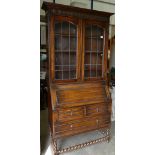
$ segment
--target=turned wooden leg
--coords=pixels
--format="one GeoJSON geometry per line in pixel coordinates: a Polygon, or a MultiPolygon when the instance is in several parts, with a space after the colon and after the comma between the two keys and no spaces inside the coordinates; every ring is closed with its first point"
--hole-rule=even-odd
{"type": "Polygon", "coordinates": [[[55,139],[53,139],[53,145],[54,155],[58,155],[57,148],[57,140],[55,139]]]}
{"type": "Polygon", "coordinates": [[[109,144],[111,137],[110,129],[109,128],[107,129],[101,129],[100,132],[104,135],[102,136],[107,137],[107,141],[109,144]]]}
{"type": "Polygon", "coordinates": [[[54,155],[60,155],[56,152],[54,152],[54,155]]]}
{"type": "Polygon", "coordinates": [[[109,143],[111,139],[111,137],[109,135],[107,142],[109,143]]]}
{"type": "Polygon", "coordinates": [[[107,129],[107,135],[108,137],[107,142],[109,143],[111,139],[111,134],[110,129],[107,129]]]}
{"type": "Polygon", "coordinates": [[[107,129],[100,129],[101,134],[102,133],[104,137],[107,136],[107,129]]]}

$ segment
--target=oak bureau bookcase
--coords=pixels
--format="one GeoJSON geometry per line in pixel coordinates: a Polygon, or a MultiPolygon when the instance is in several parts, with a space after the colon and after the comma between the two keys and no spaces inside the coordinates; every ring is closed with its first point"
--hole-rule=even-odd
{"type": "Polygon", "coordinates": [[[107,66],[108,44],[109,18],[112,14],[104,12],[80,8],[45,2],[41,8],[45,10],[48,27],[48,41],[47,45],[48,57],[48,98],[49,120],[52,143],[55,155],[65,152],[74,150],[96,143],[110,140],[111,112],[111,98],[107,82],[107,66]],[[57,140],[61,138],[95,130],[99,130],[103,133],[103,137],[87,142],[66,148],[60,150],[57,146],[57,140]]]}

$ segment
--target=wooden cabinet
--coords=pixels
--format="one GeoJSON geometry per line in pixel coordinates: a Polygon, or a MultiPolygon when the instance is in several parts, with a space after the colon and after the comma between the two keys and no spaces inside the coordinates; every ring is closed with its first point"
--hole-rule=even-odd
{"type": "Polygon", "coordinates": [[[48,64],[49,68],[48,73],[48,98],[49,120],[52,137],[53,146],[55,154],[57,154],[73,150],[99,142],[109,140],[110,137],[109,132],[111,121],[110,122],[111,110],[111,98],[107,84],[107,64],[108,36],[109,18],[111,14],[103,12],[62,5],[44,2],[42,8],[45,10],[48,27],[48,64]],[[60,150],[57,147],[57,139],[94,130],[104,131],[103,137],[99,139],[60,150]]]}

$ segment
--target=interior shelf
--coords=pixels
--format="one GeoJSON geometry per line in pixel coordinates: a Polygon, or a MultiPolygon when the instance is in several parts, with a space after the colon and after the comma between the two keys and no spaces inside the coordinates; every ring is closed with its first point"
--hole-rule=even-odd
{"type": "Polygon", "coordinates": [[[89,53],[96,54],[102,54],[104,52],[102,51],[91,51],[87,50],[89,51],[85,51],[85,53],[89,53]]]}
{"type": "Polygon", "coordinates": [[[56,72],[59,71],[63,71],[67,72],[72,71],[76,71],[76,69],[72,69],[68,70],[64,69],[66,70],[55,70],[56,72]]]}
{"type": "Polygon", "coordinates": [[[69,37],[77,37],[77,35],[75,34],[67,34],[55,33],[55,37],[56,36],[69,37]]]}
{"type": "Polygon", "coordinates": [[[76,53],[76,50],[55,50],[56,53],[62,53],[60,52],[65,53],[70,53],[68,52],[72,53],[76,53]]]}
{"type": "Polygon", "coordinates": [[[92,39],[90,38],[94,39],[98,39],[102,40],[104,39],[100,36],[85,36],[86,39],[92,39]]]}

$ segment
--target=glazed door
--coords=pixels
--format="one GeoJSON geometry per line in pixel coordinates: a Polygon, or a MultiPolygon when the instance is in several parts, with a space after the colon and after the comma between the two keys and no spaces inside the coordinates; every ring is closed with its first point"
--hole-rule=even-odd
{"type": "Polygon", "coordinates": [[[78,20],[66,17],[55,17],[54,20],[54,61],[54,73],[53,71],[54,76],[54,80],[55,82],[76,81],[78,80],[80,75],[79,74],[80,70],[79,69],[79,45],[78,41],[79,33],[79,27],[78,20]]]}
{"type": "Polygon", "coordinates": [[[107,58],[106,43],[106,30],[105,25],[104,25],[101,23],[86,21],[83,28],[84,34],[83,41],[84,39],[83,54],[83,58],[84,56],[83,63],[83,80],[100,80],[105,78],[104,75],[106,74],[104,74],[106,70],[106,62],[105,62],[107,58]]]}

